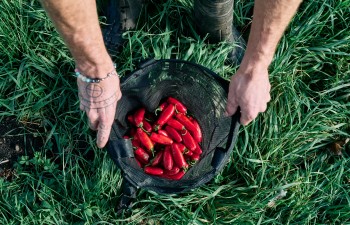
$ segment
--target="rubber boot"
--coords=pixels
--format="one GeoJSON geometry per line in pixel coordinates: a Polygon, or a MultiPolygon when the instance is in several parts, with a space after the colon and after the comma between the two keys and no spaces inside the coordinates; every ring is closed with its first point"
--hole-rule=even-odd
{"type": "Polygon", "coordinates": [[[224,41],[237,45],[228,55],[227,60],[228,63],[236,64],[240,64],[244,54],[245,42],[237,30],[233,25],[233,0],[195,0],[194,5],[194,15],[196,27],[200,35],[203,36],[208,35],[208,39],[210,43],[218,43],[224,41]]]}
{"type": "Polygon", "coordinates": [[[121,48],[125,41],[122,37],[123,32],[134,29],[136,27],[137,21],[144,3],[143,0],[108,0],[103,8],[103,14],[106,18],[106,25],[102,25],[102,32],[105,45],[107,49],[110,54],[115,54],[121,51],[121,48]]]}

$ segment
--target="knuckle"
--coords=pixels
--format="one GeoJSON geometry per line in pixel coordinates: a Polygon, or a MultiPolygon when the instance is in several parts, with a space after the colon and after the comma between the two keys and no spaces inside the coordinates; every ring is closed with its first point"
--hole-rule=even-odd
{"type": "Polygon", "coordinates": [[[232,113],[233,110],[232,107],[227,106],[225,109],[227,111],[225,112],[232,113]]]}
{"type": "Polygon", "coordinates": [[[96,110],[91,110],[91,109],[86,112],[87,117],[91,120],[96,120],[97,118],[98,117],[96,112],[94,111],[96,110]]]}
{"type": "Polygon", "coordinates": [[[113,120],[109,119],[111,118],[105,117],[100,117],[99,119],[101,126],[106,127],[111,127],[113,123],[113,120]]]}
{"type": "Polygon", "coordinates": [[[98,130],[102,132],[101,134],[105,132],[105,131],[109,131],[111,129],[111,125],[110,125],[106,123],[100,122],[98,126],[98,130]]]}
{"type": "Polygon", "coordinates": [[[236,104],[237,103],[233,100],[229,100],[227,103],[227,107],[234,107],[236,104]]]}
{"type": "Polygon", "coordinates": [[[106,126],[107,122],[107,118],[104,116],[100,117],[99,116],[99,121],[101,126],[106,126]]]}
{"type": "Polygon", "coordinates": [[[226,110],[229,111],[234,111],[237,106],[236,101],[231,99],[230,98],[227,102],[226,106],[226,110]]]}
{"type": "Polygon", "coordinates": [[[232,115],[233,114],[237,111],[237,107],[235,106],[226,106],[226,113],[227,111],[228,115],[232,115]]]}
{"type": "Polygon", "coordinates": [[[105,124],[101,122],[100,122],[98,126],[98,129],[102,131],[109,129],[107,128],[109,127],[105,124]]]}

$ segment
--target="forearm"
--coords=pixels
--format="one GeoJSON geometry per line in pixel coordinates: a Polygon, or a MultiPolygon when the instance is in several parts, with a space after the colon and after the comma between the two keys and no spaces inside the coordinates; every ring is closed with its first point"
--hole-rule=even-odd
{"type": "Polygon", "coordinates": [[[43,6],[67,45],[76,63],[79,70],[92,77],[103,77],[113,69],[111,60],[105,48],[100,27],[99,25],[95,0],[40,0],[43,6]]]}
{"type": "Polygon", "coordinates": [[[290,21],[296,12],[302,0],[255,0],[252,26],[245,55],[242,62],[241,67],[247,67],[257,62],[262,64],[267,67],[271,62],[278,43],[290,21]]]}

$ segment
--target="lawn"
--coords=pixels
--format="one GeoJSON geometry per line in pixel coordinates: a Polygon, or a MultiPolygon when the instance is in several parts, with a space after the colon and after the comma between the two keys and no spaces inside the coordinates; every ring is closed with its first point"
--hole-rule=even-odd
{"type": "MultiPolygon", "coordinates": [[[[242,126],[231,159],[220,174],[204,186],[185,193],[175,195],[161,195],[143,190],[139,191],[132,211],[118,216],[116,208],[121,191],[121,174],[104,149],[98,149],[95,144],[95,133],[89,130],[85,115],[79,110],[76,83],[73,73],[74,63],[65,45],[38,2],[26,0],[2,0],[0,6],[0,122],[13,117],[22,128],[15,135],[26,143],[29,137],[41,138],[41,145],[24,145],[24,155],[18,159],[10,176],[0,176],[0,224],[284,224],[350,224],[350,146],[343,143],[350,135],[350,0],[304,1],[282,39],[269,70],[272,89],[272,98],[267,110],[246,127],[242,126]]],[[[198,37],[192,26],[192,0],[166,1],[150,1],[143,11],[137,31],[126,32],[124,36],[128,40],[122,53],[115,58],[118,72],[124,76],[135,69],[140,60],[150,58],[177,58],[195,62],[207,67],[227,79],[238,69],[224,64],[225,56],[232,48],[226,44],[207,44],[205,39],[198,37]]],[[[253,1],[235,0],[235,23],[246,39],[249,33],[253,1]]]]}

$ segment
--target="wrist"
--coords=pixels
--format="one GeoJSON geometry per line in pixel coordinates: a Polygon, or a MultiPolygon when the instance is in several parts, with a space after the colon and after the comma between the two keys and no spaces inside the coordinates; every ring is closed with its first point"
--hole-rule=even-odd
{"type": "Polygon", "coordinates": [[[250,81],[258,79],[258,80],[264,77],[268,77],[268,73],[269,61],[268,61],[264,58],[256,57],[256,55],[252,56],[250,56],[246,54],[243,59],[242,62],[237,71],[236,74],[241,76],[243,78],[248,81],[250,80],[250,81]]]}
{"type": "Polygon", "coordinates": [[[268,68],[272,61],[273,55],[267,54],[266,52],[257,50],[253,50],[247,49],[247,50],[242,60],[241,67],[247,67],[250,65],[259,65],[259,66],[268,68]]]}
{"type": "Polygon", "coordinates": [[[109,57],[102,61],[103,62],[98,62],[89,60],[81,61],[76,61],[76,70],[78,71],[85,76],[89,78],[98,79],[106,77],[106,73],[107,74],[114,70],[114,65],[111,59],[109,57]]]}
{"type": "Polygon", "coordinates": [[[252,78],[258,76],[263,76],[268,75],[268,69],[270,62],[270,61],[263,57],[261,57],[257,54],[253,55],[248,55],[246,54],[243,59],[241,64],[237,72],[238,73],[243,74],[252,78]]]}
{"type": "Polygon", "coordinates": [[[102,38],[98,38],[99,35],[88,36],[88,34],[85,39],[81,39],[82,37],[80,36],[74,39],[74,42],[70,48],[70,50],[75,61],[76,67],[81,73],[89,77],[94,78],[100,78],[105,77],[107,73],[111,71],[114,68],[112,60],[107,51],[104,45],[102,38]]]}

